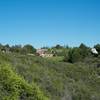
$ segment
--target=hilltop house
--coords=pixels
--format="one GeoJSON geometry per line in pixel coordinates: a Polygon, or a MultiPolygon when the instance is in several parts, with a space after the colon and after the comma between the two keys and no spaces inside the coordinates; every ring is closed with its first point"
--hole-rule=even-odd
{"type": "Polygon", "coordinates": [[[53,57],[53,54],[51,53],[46,52],[49,50],[45,49],[37,49],[37,51],[36,52],[38,56],[45,57],[53,57]]]}
{"type": "Polygon", "coordinates": [[[93,54],[98,54],[98,51],[94,48],[92,48],[91,51],[93,54]]]}

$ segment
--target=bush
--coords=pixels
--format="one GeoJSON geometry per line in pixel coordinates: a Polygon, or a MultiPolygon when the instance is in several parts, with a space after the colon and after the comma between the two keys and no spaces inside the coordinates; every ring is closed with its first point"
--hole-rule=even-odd
{"type": "Polygon", "coordinates": [[[24,46],[23,49],[25,52],[26,53],[36,53],[36,49],[31,45],[28,44],[24,46]]]}
{"type": "Polygon", "coordinates": [[[9,65],[0,65],[0,100],[47,100],[49,99],[42,94],[44,93],[42,93],[37,85],[33,83],[32,85],[30,84],[21,77],[14,72],[9,65]]]}
{"type": "Polygon", "coordinates": [[[72,48],[74,49],[70,49],[67,56],[65,56],[64,61],[69,61],[67,62],[73,63],[79,61],[83,60],[82,59],[82,56],[80,52],[80,49],[78,48],[72,48]]]}

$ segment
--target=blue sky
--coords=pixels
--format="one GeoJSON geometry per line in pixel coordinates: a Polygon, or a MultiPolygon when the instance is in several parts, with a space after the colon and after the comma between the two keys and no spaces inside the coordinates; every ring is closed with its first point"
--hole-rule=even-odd
{"type": "Polygon", "coordinates": [[[58,44],[64,45],[77,46],[81,43],[84,43],[89,46],[93,46],[95,44],[100,43],[100,0],[0,0],[0,43],[13,45],[16,44],[31,44],[36,47],[48,46],[52,46],[58,44]]]}

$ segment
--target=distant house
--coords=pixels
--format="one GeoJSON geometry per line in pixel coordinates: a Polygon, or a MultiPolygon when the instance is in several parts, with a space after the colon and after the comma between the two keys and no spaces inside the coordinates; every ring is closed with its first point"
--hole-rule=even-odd
{"type": "Polygon", "coordinates": [[[98,51],[94,48],[92,48],[91,51],[92,53],[98,55],[98,51]]]}
{"type": "Polygon", "coordinates": [[[38,53],[36,54],[42,57],[53,57],[53,54],[51,53],[46,52],[49,50],[46,49],[37,49],[36,53],[38,53]]]}
{"type": "Polygon", "coordinates": [[[43,53],[44,55],[47,51],[47,49],[37,49],[36,53],[40,56],[42,56],[43,53]]]}

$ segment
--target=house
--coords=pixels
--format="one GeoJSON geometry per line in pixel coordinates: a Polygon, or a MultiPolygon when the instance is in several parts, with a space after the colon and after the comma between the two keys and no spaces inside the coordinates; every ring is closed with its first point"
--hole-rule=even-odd
{"type": "Polygon", "coordinates": [[[47,49],[37,49],[36,53],[40,56],[41,56],[47,52],[47,49]]]}
{"type": "Polygon", "coordinates": [[[45,57],[53,57],[53,54],[52,53],[48,53],[48,50],[46,49],[37,49],[36,53],[37,53],[38,56],[45,57]]]}
{"type": "Polygon", "coordinates": [[[98,55],[98,51],[94,48],[92,48],[91,51],[92,53],[98,55]]]}

